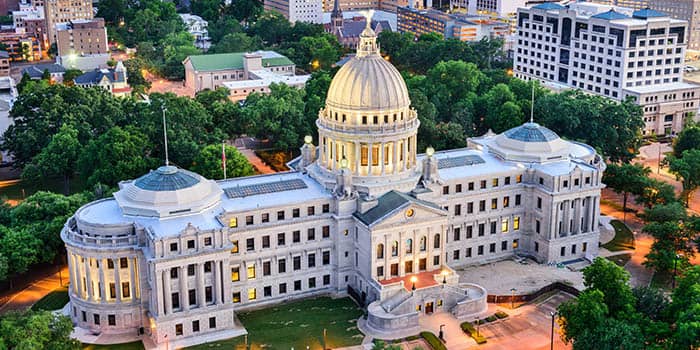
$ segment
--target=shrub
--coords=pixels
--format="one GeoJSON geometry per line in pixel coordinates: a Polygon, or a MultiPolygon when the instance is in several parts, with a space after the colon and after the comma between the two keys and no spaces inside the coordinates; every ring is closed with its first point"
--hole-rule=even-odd
{"type": "Polygon", "coordinates": [[[413,336],[406,337],[405,340],[408,341],[412,341],[417,340],[421,337],[417,335],[413,335],[413,336]]]}
{"type": "Polygon", "coordinates": [[[486,338],[483,335],[479,334],[477,336],[477,332],[476,330],[471,322],[465,322],[460,325],[460,326],[463,331],[470,336],[475,340],[477,344],[483,344],[487,342],[486,338]]]}
{"type": "Polygon", "coordinates": [[[487,322],[493,322],[497,320],[497,317],[494,315],[490,315],[492,316],[488,316],[486,319],[487,322]]]}
{"type": "Polygon", "coordinates": [[[502,319],[507,318],[509,315],[506,313],[502,311],[498,311],[494,314],[497,318],[502,319]]]}
{"type": "Polygon", "coordinates": [[[447,350],[447,348],[437,336],[430,332],[421,332],[420,335],[429,344],[433,350],[447,350]]]}

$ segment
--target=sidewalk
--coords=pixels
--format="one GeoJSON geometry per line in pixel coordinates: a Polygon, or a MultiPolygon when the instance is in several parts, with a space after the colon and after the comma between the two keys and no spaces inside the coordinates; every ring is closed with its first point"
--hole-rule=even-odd
{"type": "MultiPolygon", "coordinates": [[[[0,314],[1,314],[11,311],[18,311],[27,310],[39,300],[52,291],[60,287],[60,282],[59,272],[34,282],[22,290],[11,296],[0,308],[0,314]]],[[[61,275],[65,287],[69,282],[69,278],[68,267],[63,267],[61,275]]]]}

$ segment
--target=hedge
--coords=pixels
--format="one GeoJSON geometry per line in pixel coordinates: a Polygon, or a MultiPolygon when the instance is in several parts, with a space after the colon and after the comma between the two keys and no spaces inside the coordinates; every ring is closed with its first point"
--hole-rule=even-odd
{"type": "Polygon", "coordinates": [[[498,319],[495,315],[491,315],[491,316],[486,317],[486,321],[489,322],[493,322],[497,320],[498,319]]]}
{"type": "Polygon", "coordinates": [[[447,350],[447,348],[437,336],[430,332],[421,332],[420,335],[431,347],[434,350],[447,350]]]}
{"type": "Polygon", "coordinates": [[[477,334],[477,332],[471,322],[465,322],[460,325],[460,326],[464,333],[468,334],[470,336],[475,340],[477,344],[483,344],[487,342],[486,338],[481,334],[477,334]]]}
{"type": "Polygon", "coordinates": [[[502,311],[498,311],[494,314],[497,318],[502,319],[507,318],[509,315],[506,313],[502,311]]]}

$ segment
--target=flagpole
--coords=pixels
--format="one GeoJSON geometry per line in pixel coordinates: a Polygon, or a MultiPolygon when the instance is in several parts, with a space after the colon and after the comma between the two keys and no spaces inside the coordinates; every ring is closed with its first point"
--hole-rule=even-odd
{"type": "Polygon", "coordinates": [[[224,178],[224,180],[227,179],[226,161],[225,146],[225,142],[226,141],[222,142],[222,163],[224,178]]]}

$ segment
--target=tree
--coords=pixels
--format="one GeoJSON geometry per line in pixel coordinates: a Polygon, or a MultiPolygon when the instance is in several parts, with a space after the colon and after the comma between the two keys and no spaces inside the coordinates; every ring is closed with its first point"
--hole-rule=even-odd
{"type": "Polygon", "coordinates": [[[650,178],[645,178],[646,183],[641,194],[637,195],[635,199],[636,203],[645,205],[647,208],[651,208],[655,205],[672,203],[676,201],[675,190],[673,186],[665,182],[650,178]]]}
{"type": "Polygon", "coordinates": [[[188,56],[200,54],[200,50],[194,46],[194,39],[191,34],[184,32],[170,33],[164,39],[162,45],[162,52],[164,61],[164,65],[162,69],[163,75],[169,79],[180,80],[184,79],[184,67],[182,63],[188,56]]]}
{"type": "Polygon", "coordinates": [[[687,150],[700,149],[700,126],[693,125],[683,129],[678,135],[673,145],[673,155],[677,158],[682,158],[683,152],[687,150]]]}
{"type": "Polygon", "coordinates": [[[69,317],[47,311],[28,311],[23,313],[11,313],[4,315],[0,322],[0,343],[4,348],[13,349],[44,349],[67,350],[79,350],[83,347],[79,341],[70,337],[73,327],[72,321],[69,317]]]}
{"type": "MultiPolygon", "coordinates": [[[[222,162],[222,149],[221,145],[209,145],[201,150],[195,159],[191,168],[191,170],[209,179],[214,179],[218,180],[224,178],[222,162]]],[[[256,172],[253,167],[247,159],[234,146],[225,146],[226,158],[226,167],[227,177],[230,178],[252,175],[256,172]]]]}
{"type": "Polygon", "coordinates": [[[612,188],[617,193],[622,193],[623,197],[623,212],[626,212],[627,208],[628,194],[638,195],[642,195],[648,183],[647,179],[650,169],[638,164],[623,164],[619,165],[613,163],[609,164],[604,174],[603,182],[612,188]]]}
{"type": "Polygon", "coordinates": [[[670,172],[676,175],[676,178],[682,180],[683,190],[683,195],[685,199],[686,208],[688,206],[692,192],[700,186],[700,149],[692,149],[683,151],[681,159],[674,156],[668,157],[669,167],[670,172]]]}
{"type": "Polygon", "coordinates": [[[259,0],[237,0],[233,2],[224,9],[224,13],[233,17],[237,20],[244,23],[248,24],[248,22],[252,21],[259,17],[263,12],[263,2],[259,0]]]}
{"type": "Polygon", "coordinates": [[[82,147],[78,138],[78,131],[69,124],[64,124],[60,129],[58,133],[54,135],[49,143],[32,161],[23,171],[22,175],[24,179],[37,181],[46,176],[59,176],[63,178],[64,184],[64,195],[70,194],[70,180],[74,175],[78,158],[82,147]]]}
{"type": "Polygon", "coordinates": [[[599,257],[594,259],[593,263],[587,267],[583,269],[584,285],[587,289],[597,289],[603,293],[603,301],[611,315],[623,314],[627,312],[631,312],[635,303],[634,296],[629,285],[629,273],[619,266],[609,260],[599,257]]]}
{"type": "Polygon", "coordinates": [[[669,319],[676,323],[671,339],[672,349],[692,349],[700,347],[700,266],[693,266],[685,271],[683,275],[678,280],[677,288],[673,292],[671,297],[672,301],[668,309],[669,313],[669,319]]]}
{"type": "Polygon", "coordinates": [[[556,309],[559,315],[558,322],[563,331],[562,338],[567,342],[574,341],[574,345],[577,340],[583,337],[587,330],[594,329],[606,319],[609,310],[604,302],[604,294],[600,290],[593,289],[583,291],[577,298],[563,303],[556,309]]]}
{"type": "Polygon", "coordinates": [[[209,50],[213,53],[248,52],[260,49],[262,45],[260,38],[256,36],[252,37],[240,32],[227,34],[209,50]]]}
{"type": "Polygon", "coordinates": [[[284,39],[288,37],[291,32],[291,26],[289,22],[281,13],[274,11],[266,11],[259,16],[258,16],[255,22],[251,24],[249,30],[247,31],[249,35],[256,35],[260,37],[265,45],[272,46],[279,45],[284,39]]]}
{"type": "Polygon", "coordinates": [[[621,349],[630,350],[642,350],[647,349],[642,331],[639,326],[631,322],[621,320],[606,318],[599,324],[592,328],[584,330],[581,336],[574,340],[573,350],[586,350],[590,349],[603,350],[617,350],[621,349]]]}
{"type": "Polygon", "coordinates": [[[325,33],[318,36],[308,36],[301,38],[297,45],[294,45],[292,49],[286,51],[290,59],[298,64],[313,70],[322,69],[328,70],[339,60],[342,53],[342,49],[335,36],[330,34],[325,33]]]}
{"type": "MultiPolygon", "coordinates": [[[[212,22],[209,22],[208,31],[210,37],[214,46],[216,46],[222,39],[225,35],[241,32],[243,31],[243,28],[237,19],[236,19],[231,16],[223,16],[212,22]]],[[[240,0],[235,2],[238,4],[243,1],[248,1],[246,0],[240,0]]]]}
{"type": "Polygon", "coordinates": [[[143,76],[143,71],[147,70],[147,63],[142,59],[137,57],[124,61],[124,65],[127,70],[127,82],[132,88],[135,92],[143,94],[147,92],[151,87],[151,83],[143,76]]]}
{"type": "Polygon", "coordinates": [[[0,253],[7,262],[7,275],[13,276],[27,272],[32,264],[39,263],[39,251],[42,244],[40,240],[25,229],[16,229],[0,226],[0,253]]]}
{"type": "Polygon", "coordinates": [[[636,301],[635,309],[648,318],[655,321],[661,320],[669,304],[669,300],[661,289],[649,287],[637,287],[632,290],[636,301]]]}
{"type": "Polygon", "coordinates": [[[82,75],[83,73],[81,70],[77,69],[67,69],[64,74],[63,77],[63,83],[69,85],[74,84],[74,79],[77,77],[82,75]]]}
{"type": "Polygon", "coordinates": [[[191,13],[201,16],[204,19],[208,21],[212,21],[218,18],[223,7],[222,0],[190,0],[190,9],[191,13]]]}
{"type": "Polygon", "coordinates": [[[694,253],[692,239],[698,234],[698,226],[695,220],[688,220],[685,209],[680,203],[675,202],[667,205],[658,205],[646,211],[645,216],[648,223],[643,229],[643,231],[653,236],[655,240],[651,247],[649,252],[646,257],[645,265],[654,269],[658,272],[667,272],[674,268],[679,262],[682,266],[686,264],[689,258],[694,253]],[[676,257],[678,253],[683,253],[680,258],[676,257]]]}
{"type": "Polygon", "coordinates": [[[82,177],[86,180],[87,184],[92,186],[99,183],[111,186],[115,186],[119,181],[136,178],[146,173],[157,165],[160,161],[149,156],[153,147],[146,136],[132,125],[124,128],[118,127],[112,128],[98,138],[91,141],[83,150],[77,163],[82,177]]]}

